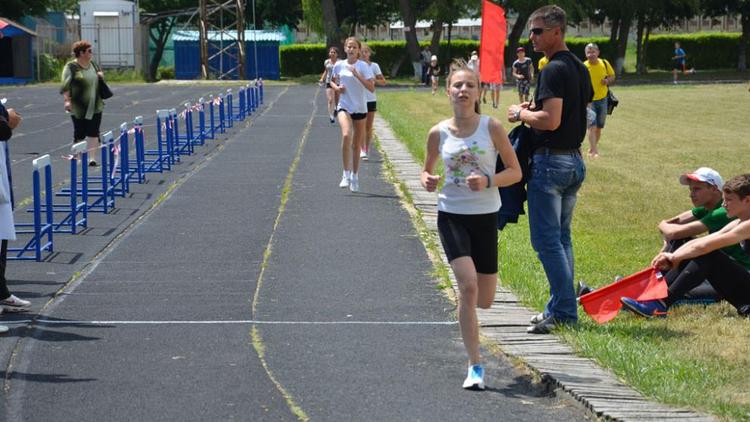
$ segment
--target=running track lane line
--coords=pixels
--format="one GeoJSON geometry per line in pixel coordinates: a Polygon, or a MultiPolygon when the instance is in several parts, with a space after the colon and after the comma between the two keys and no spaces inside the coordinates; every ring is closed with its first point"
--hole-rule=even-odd
{"type": "Polygon", "coordinates": [[[28,324],[33,323],[39,325],[219,325],[226,324],[277,325],[359,325],[386,326],[434,326],[457,325],[459,321],[360,321],[354,320],[350,321],[346,320],[338,321],[274,321],[252,320],[130,320],[52,320],[42,318],[34,320],[23,320],[3,321],[3,324],[8,325],[28,324]]]}
{"type": "MultiPolygon", "coordinates": [[[[317,108],[317,99],[321,90],[317,86],[312,102],[313,106],[308,120],[300,137],[297,149],[281,191],[281,197],[277,215],[272,228],[271,234],[263,254],[263,258],[258,276],[251,306],[251,317],[255,319],[261,290],[264,280],[265,269],[267,268],[272,251],[275,236],[282,217],[285,211],[291,190],[293,180],[313,122],[316,116],[317,108]]],[[[311,419],[296,402],[293,396],[288,392],[277,378],[272,373],[270,366],[265,358],[265,346],[257,324],[253,323],[250,332],[251,342],[258,356],[260,362],[269,379],[275,386],[285,400],[290,410],[300,421],[307,422],[311,419]]],[[[265,111],[270,113],[272,105],[265,111]]]]}

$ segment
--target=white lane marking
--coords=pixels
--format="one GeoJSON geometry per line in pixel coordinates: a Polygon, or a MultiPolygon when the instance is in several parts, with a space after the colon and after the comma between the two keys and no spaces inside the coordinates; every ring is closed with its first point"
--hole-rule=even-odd
{"type": "Polygon", "coordinates": [[[3,321],[3,324],[9,325],[28,324],[32,323],[36,324],[55,325],[178,325],[182,324],[187,325],[193,324],[198,325],[245,324],[268,325],[375,325],[398,326],[407,326],[412,325],[416,326],[433,325],[438,326],[457,325],[458,321],[345,321],[273,321],[251,320],[134,320],[130,321],[124,320],[58,320],[39,319],[35,320],[9,320],[3,321]]]}

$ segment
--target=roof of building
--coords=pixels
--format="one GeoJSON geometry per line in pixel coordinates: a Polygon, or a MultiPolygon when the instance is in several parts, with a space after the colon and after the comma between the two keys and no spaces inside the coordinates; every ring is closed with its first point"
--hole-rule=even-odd
{"type": "Polygon", "coordinates": [[[0,18],[0,30],[5,37],[11,37],[23,34],[27,34],[33,36],[37,36],[37,33],[26,27],[6,18],[0,18]]]}
{"type": "MultiPolygon", "coordinates": [[[[276,31],[256,30],[245,30],[244,33],[245,41],[274,41],[283,42],[286,38],[284,34],[276,31]]],[[[180,30],[174,32],[173,39],[175,41],[199,41],[200,36],[199,31],[189,30],[180,30]]],[[[232,32],[223,32],[223,38],[220,31],[209,31],[208,35],[210,41],[219,41],[223,40],[228,41],[236,41],[236,33],[232,32]]]]}
{"type": "MultiPolygon", "coordinates": [[[[477,19],[470,19],[460,18],[452,25],[454,28],[459,27],[481,27],[481,18],[477,19]]],[[[427,29],[432,27],[432,21],[427,21],[421,20],[416,23],[416,29],[427,29]]],[[[390,24],[390,29],[403,29],[404,25],[402,21],[398,21],[390,24]]],[[[449,23],[444,23],[443,26],[447,27],[449,23]]]]}

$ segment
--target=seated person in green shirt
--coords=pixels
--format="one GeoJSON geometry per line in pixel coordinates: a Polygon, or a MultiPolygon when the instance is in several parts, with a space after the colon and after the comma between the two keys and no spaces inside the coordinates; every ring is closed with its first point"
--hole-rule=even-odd
{"type": "Polygon", "coordinates": [[[730,179],[723,187],[723,205],[729,218],[734,218],[731,222],[718,231],[689,241],[674,252],[661,252],[652,261],[652,266],[663,271],[678,268],[682,262],[689,262],[671,283],[668,289],[668,296],[662,300],[638,301],[623,296],[620,300],[626,309],[644,317],[666,316],[667,309],[690,289],[707,279],[726,301],[736,308],[739,316],[750,317],[750,267],[729,254],[725,249],[739,244],[745,255],[750,256],[750,174],[743,174],[730,179]]]}
{"type": "MultiPolygon", "coordinates": [[[[699,235],[706,233],[715,233],[728,224],[733,218],[727,217],[726,210],[722,205],[722,193],[723,181],[719,173],[711,168],[701,167],[694,172],[681,175],[679,180],[681,184],[689,186],[690,192],[690,197],[694,207],[670,219],[661,221],[657,227],[664,238],[664,246],[660,252],[673,252],[688,241],[699,235]]],[[[705,282],[689,291],[684,297],[688,299],[718,299],[720,298],[709,282],[705,282]]],[[[722,251],[743,265],[750,267],[750,261],[738,244],[722,249],[722,251]]],[[[672,274],[667,274],[667,281],[670,285],[689,262],[685,262],[671,270],[672,274]]]]}

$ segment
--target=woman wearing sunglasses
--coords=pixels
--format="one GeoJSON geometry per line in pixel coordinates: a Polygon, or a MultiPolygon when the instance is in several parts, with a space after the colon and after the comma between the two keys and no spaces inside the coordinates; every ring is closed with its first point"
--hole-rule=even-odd
{"type": "Polygon", "coordinates": [[[103,73],[93,60],[93,52],[92,45],[87,41],[82,40],[73,44],[73,53],[76,58],[65,65],[62,76],[62,85],[60,91],[64,98],[64,110],[70,114],[74,127],[74,143],[86,140],[88,146],[90,166],[96,166],[95,153],[99,145],[100,128],[104,104],[99,91],[99,78],[103,78],[103,73]]]}

